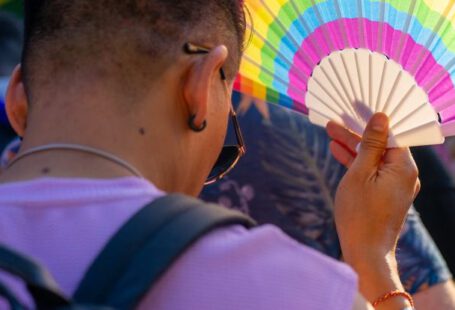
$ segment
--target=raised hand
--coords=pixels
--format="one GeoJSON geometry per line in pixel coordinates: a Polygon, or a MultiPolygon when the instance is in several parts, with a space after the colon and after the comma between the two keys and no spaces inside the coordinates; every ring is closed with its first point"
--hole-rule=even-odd
{"type": "Polygon", "coordinates": [[[335,209],[335,219],[345,260],[359,273],[361,290],[368,299],[373,300],[388,291],[396,289],[403,289],[399,279],[396,266],[395,253],[396,245],[408,211],[420,188],[420,183],[418,179],[418,171],[409,149],[387,149],[388,127],[388,118],[383,114],[376,114],[371,120],[366,129],[362,139],[348,130],[334,123],[330,123],[326,129],[333,140],[330,147],[335,158],[347,167],[348,171],[341,182],[336,196],[335,209]]]}

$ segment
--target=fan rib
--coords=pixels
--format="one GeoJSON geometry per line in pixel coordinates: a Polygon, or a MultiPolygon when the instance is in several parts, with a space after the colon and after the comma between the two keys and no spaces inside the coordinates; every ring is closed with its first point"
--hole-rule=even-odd
{"type": "Polygon", "coordinates": [[[385,61],[383,65],[382,73],[377,96],[375,106],[375,111],[382,111],[380,105],[382,97],[383,88],[384,82],[384,78],[386,74],[387,70],[387,61],[385,61]]]}
{"type": "Polygon", "coordinates": [[[382,25],[382,26],[379,27],[378,31],[378,44],[376,50],[376,51],[381,52],[383,49],[383,44],[384,44],[383,40],[383,36],[385,20],[385,3],[383,0],[381,3],[379,15],[379,20],[382,25]]]}
{"type": "MultiPolygon", "coordinates": [[[[343,44],[343,46],[349,46],[349,42],[347,33],[345,27],[340,27],[340,31],[342,36],[343,44]]],[[[339,0],[334,0],[335,5],[336,13],[338,20],[341,20],[342,18],[341,8],[339,2],[339,0]]]]}
{"type": "MultiPolygon", "coordinates": [[[[443,13],[438,20],[438,21],[430,36],[424,45],[424,46],[427,50],[431,50],[431,44],[432,46],[434,40],[441,29],[443,25],[445,20],[445,16],[447,16],[450,11],[453,4],[453,3],[449,2],[445,9],[443,13]]],[[[421,58],[423,59],[420,62],[416,61],[411,68],[410,72],[415,76],[417,73],[419,69],[425,62],[427,58],[428,57],[424,57],[423,58],[425,49],[422,49],[419,53],[419,54],[416,58],[417,60],[421,58]]]]}
{"type": "MultiPolygon", "coordinates": [[[[313,79],[318,86],[324,91],[341,110],[345,111],[345,108],[348,108],[349,111],[349,105],[345,104],[340,104],[336,97],[333,96],[327,89],[317,78],[313,77],[313,79]]],[[[334,88],[338,95],[340,95],[337,89],[335,88],[334,88]]],[[[341,99],[341,96],[340,97],[341,99]]]]}
{"type": "Polygon", "coordinates": [[[244,55],[244,60],[248,61],[251,64],[259,68],[265,73],[274,80],[276,80],[279,82],[286,88],[288,87],[293,89],[298,92],[302,91],[298,89],[292,84],[290,84],[288,83],[278,76],[277,76],[272,72],[269,69],[265,68],[249,57],[250,56],[244,55]]]}
{"type": "Polygon", "coordinates": [[[451,95],[450,93],[454,91],[451,89],[449,89],[442,92],[433,98],[432,98],[436,104],[434,106],[438,111],[439,112],[447,109],[451,107],[451,105],[453,109],[453,92],[451,95]],[[446,96],[450,96],[449,98],[445,98],[446,96]]]}
{"type": "Polygon", "coordinates": [[[396,123],[392,125],[391,124],[390,130],[394,130],[405,122],[409,120],[413,115],[414,114],[425,108],[427,104],[427,102],[423,102],[425,103],[419,105],[406,116],[404,117],[396,123]]]}
{"type": "Polygon", "coordinates": [[[450,136],[455,136],[455,121],[450,121],[450,122],[443,124],[442,123],[441,129],[443,133],[443,135],[447,137],[450,136]]]}
{"type": "MultiPolygon", "coordinates": [[[[403,29],[403,33],[409,33],[410,26],[416,4],[416,0],[413,0],[410,2],[410,6],[408,10],[408,15],[403,29]]],[[[394,59],[398,61],[398,63],[401,59],[400,53],[403,51],[403,48],[406,41],[405,36],[400,36],[400,40],[398,46],[395,50],[394,57],[391,57],[394,59]]]]}
{"type": "MultiPolygon", "coordinates": [[[[433,77],[425,86],[425,88],[429,93],[442,81],[444,77],[446,72],[445,72],[442,70],[440,70],[438,74],[433,77]]],[[[447,64],[446,68],[447,72],[450,72],[455,66],[455,58],[454,58],[447,64]]]]}
{"type": "MultiPolygon", "coordinates": [[[[324,66],[320,66],[320,68],[326,80],[330,82],[329,83],[334,91],[335,91],[339,99],[340,98],[342,101],[344,106],[348,111],[349,109],[349,98],[348,98],[344,96],[345,94],[341,92],[339,88],[334,83],[330,77],[330,74],[328,74],[324,66]]],[[[321,85],[323,84],[317,79],[317,78],[313,76],[317,82],[321,85]]],[[[337,102],[339,101],[335,99],[336,103],[337,102]]]]}
{"type": "Polygon", "coordinates": [[[393,97],[395,93],[402,78],[403,71],[399,71],[394,81],[392,89],[385,101],[382,111],[386,113],[392,103],[390,101],[393,97]]]}
{"type": "MultiPolygon", "coordinates": [[[[321,56],[324,54],[323,53],[320,47],[317,42],[314,42],[314,38],[312,36],[309,43],[319,56],[321,56]]],[[[309,34],[312,32],[310,27],[309,27],[307,23],[301,14],[297,14],[299,19],[299,21],[304,28],[307,33],[309,34]]],[[[291,0],[290,2],[296,12],[299,12],[298,8],[294,1],[295,0],[291,0]]]]}
{"type": "MultiPolygon", "coordinates": [[[[418,0],[418,4],[416,7],[416,15],[421,15],[421,10],[426,10],[425,5],[425,4],[422,0],[418,0]]],[[[402,60],[402,64],[404,68],[410,68],[409,61],[413,59],[411,57],[407,57],[402,60]]],[[[424,29],[424,27],[418,27],[416,33],[415,37],[415,41],[416,45],[418,41],[418,39],[421,35],[421,34],[424,29]]],[[[418,46],[414,45],[408,53],[410,55],[416,54],[412,51],[418,46]]],[[[419,20],[417,18],[413,20],[413,24],[415,23],[420,24],[419,20]]],[[[407,40],[411,40],[413,39],[409,36],[407,40]]]]}
{"type": "Polygon", "coordinates": [[[400,109],[402,105],[410,96],[417,88],[416,85],[412,85],[408,91],[407,91],[403,97],[396,106],[390,113],[389,117],[392,119],[393,119],[395,115],[400,109]]]}
{"type": "MultiPolygon", "coordinates": [[[[281,60],[282,60],[288,64],[290,68],[293,67],[293,63],[287,59],[288,58],[284,55],[282,53],[279,49],[276,48],[261,34],[253,29],[250,30],[261,39],[265,45],[267,45],[275,54],[279,55],[281,60]]],[[[308,78],[306,74],[298,67],[295,67],[296,72],[299,77],[302,81],[307,82],[308,78]]],[[[311,63],[306,62],[304,58],[304,62],[311,68],[311,63]]]]}
{"type": "MultiPolygon", "coordinates": [[[[313,5],[314,10],[319,23],[319,25],[324,25],[324,20],[319,10],[319,6],[316,5],[315,0],[310,0],[313,5]]],[[[330,36],[327,32],[327,31],[325,27],[323,27],[322,30],[323,35],[325,38],[325,40],[328,45],[330,51],[334,51],[335,49],[333,45],[332,40],[330,40],[330,36]]]]}
{"type": "Polygon", "coordinates": [[[319,116],[319,117],[324,119],[324,124],[321,123],[320,125],[322,126],[326,126],[330,121],[332,118],[324,113],[315,110],[311,110],[309,115],[310,119],[312,118],[312,114],[315,114],[319,116]]]}
{"type": "Polygon", "coordinates": [[[373,100],[373,82],[372,84],[373,78],[373,61],[372,57],[373,57],[372,53],[369,53],[369,104],[370,108],[375,107],[376,105],[373,100]]]}
{"type": "MultiPolygon", "coordinates": [[[[348,96],[348,92],[346,87],[344,83],[342,78],[341,78],[340,74],[333,63],[332,59],[330,57],[328,63],[329,63],[331,68],[334,72],[337,79],[343,89],[345,95],[348,96]]],[[[352,102],[351,98],[348,97],[347,106],[348,108],[352,113],[360,122],[361,120],[355,111],[352,107],[352,102]]],[[[329,78],[331,77],[327,76],[329,80],[331,79],[329,78]]]]}
{"type": "Polygon", "coordinates": [[[367,46],[366,41],[366,33],[365,28],[362,21],[364,18],[365,17],[363,7],[362,0],[357,0],[358,11],[359,13],[359,19],[358,24],[359,30],[358,28],[360,40],[359,41],[359,47],[365,47],[367,46]]]}
{"type": "MultiPolygon", "coordinates": [[[[355,59],[356,68],[358,79],[358,80],[360,87],[360,91],[363,103],[367,103],[367,99],[364,90],[364,86],[362,80],[362,73],[360,67],[358,56],[357,52],[355,55],[354,53],[355,59]]],[[[369,102],[368,105],[369,107],[369,102]]]]}
{"type": "MultiPolygon", "coordinates": [[[[333,112],[336,115],[340,114],[339,113],[339,111],[337,111],[329,104],[324,100],[322,99],[315,93],[311,91],[307,92],[314,97],[321,103],[329,110],[333,112]]],[[[343,109],[338,106],[339,107],[342,112],[343,110],[343,109]]],[[[317,109],[312,109],[315,110],[322,112],[317,109]]],[[[330,97],[333,101],[333,97],[331,96],[330,97]]]]}
{"type": "Polygon", "coordinates": [[[429,122],[419,126],[413,128],[395,135],[395,139],[396,137],[397,139],[405,135],[410,134],[421,129],[425,129],[426,128],[435,126],[435,122],[436,123],[438,122],[432,121],[430,122],[429,122]]]}
{"type": "Polygon", "coordinates": [[[354,96],[353,100],[351,103],[355,101],[357,101],[358,98],[357,97],[356,90],[354,86],[354,82],[353,81],[347,65],[346,62],[345,55],[343,54],[341,54],[341,58],[344,68],[344,69],[347,74],[349,82],[350,87],[354,96]]]}
{"type": "MultiPolygon", "coordinates": [[[[277,16],[270,8],[266,3],[264,0],[261,0],[261,2],[270,15],[273,16],[274,20],[279,26],[283,32],[284,34],[288,34],[288,31],[279,18],[277,18],[277,16]]],[[[293,36],[288,36],[288,37],[293,43],[295,48],[297,49],[299,48],[299,44],[298,43],[293,36]]]]}

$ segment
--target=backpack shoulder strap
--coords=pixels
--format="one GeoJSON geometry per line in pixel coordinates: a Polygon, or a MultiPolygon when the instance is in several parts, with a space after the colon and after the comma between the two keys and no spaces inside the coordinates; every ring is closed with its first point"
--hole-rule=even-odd
{"type": "MultiPolygon", "coordinates": [[[[45,268],[30,258],[15,251],[5,246],[0,245],[0,270],[4,271],[19,278],[25,282],[28,290],[35,301],[37,308],[42,309],[51,309],[68,306],[70,303],[68,299],[61,293],[55,281],[45,268]]],[[[0,296],[4,296],[14,310],[24,308],[13,294],[4,284],[0,283],[0,296]]]]}
{"type": "Polygon", "coordinates": [[[255,225],[254,221],[243,214],[181,195],[171,195],[156,200],[142,209],[127,222],[114,236],[105,247],[89,269],[75,294],[74,299],[78,302],[96,304],[102,304],[120,309],[130,309],[137,305],[142,298],[180,255],[202,236],[217,228],[229,225],[239,224],[249,228],[255,225]]]}

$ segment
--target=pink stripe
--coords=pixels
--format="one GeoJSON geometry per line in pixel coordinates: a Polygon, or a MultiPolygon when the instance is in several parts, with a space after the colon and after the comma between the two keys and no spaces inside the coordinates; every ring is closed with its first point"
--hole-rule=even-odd
{"type": "Polygon", "coordinates": [[[307,107],[303,104],[299,102],[294,102],[294,105],[293,110],[295,110],[296,111],[304,114],[307,115],[309,114],[309,111],[307,107]]]}
{"type": "MultiPolygon", "coordinates": [[[[343,19],[326,24],[320,27],[307,38],[303,42],[293,61],[294,65],[289,72],[290,84],[299,85],[299,91],[289,88],[288,95],[292,98],[298,98],[297,100],[304,103],[304,94],[307,89],[307,81],[302,81],[305,77],[299,76],[297,68],[306,68],[301,71],[307,74],[306,80],[310,78],[311,74],[308,70],[308,66],[303,64],[302,58],[304,53],[311,59],[313,68],[331,53],[326,43],[327,39],[324,33],[329,33],[334,46],[339,49],[365,47],[371,50],[383,53],[387,56],[397,58],[393,59],[402,65],[406,71],[410,72],[415,65],[418,69],[414,76],[418,84],[429,93],[430,101],[437,111],[441,111],[448,107],[449,102],[455,97],[455,89],[449,74],[435,59],[431,53],[422,46],[416,43],[409,35],[394,29],[389,25],[382,23],[374,22],[364,19],[343,19]],[[442,81],[439,85],[431,90],[430,83],[433,77],[439,74],[443,76],[442,81]],[[349,42],[344,42],[340,23],[344,24],[349,42]],[[365,41],[359,37],[359,32],[362,28],[365,33],[369,34],[369,38],[365,41]],[[382,32],[382,45],[378,47],[379,36],[382,32]],[[425,58],[425,64],[418,67],[414,62],[422,62],[425,58]],[[404,52],[397,50],[402,47],[404,52]],[[319,48],[315,47],[316,41],[319,48]]],[[[443,120],[452,116],[452,111],[443,113],[443,120]]]]}
{"type": "Polygon", "coordinates": [[[447,100],[445,103],[447,104],[448,108],[445,109],[441,112],[440,113],[441,118],[443,123],[446,123],[455,120],[455,106],[454,104],[455,100],[455,96],[451,97],[453,98],[447,98],[447,100]]]}

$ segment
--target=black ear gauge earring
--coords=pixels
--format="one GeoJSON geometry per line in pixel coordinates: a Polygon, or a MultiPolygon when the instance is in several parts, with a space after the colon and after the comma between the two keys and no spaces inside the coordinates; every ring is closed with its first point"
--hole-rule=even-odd
{"type": "Polygon", "coordinates": [[[189,120],[189,127],[195,132],[201,132],[205,130],[207,126],[207,122],[205,119],[204,121],[200,127],[197,127],[194,123],[194,121],[196,117],[196,115],[192,115],[189,120]]]}

